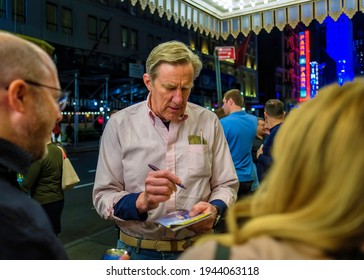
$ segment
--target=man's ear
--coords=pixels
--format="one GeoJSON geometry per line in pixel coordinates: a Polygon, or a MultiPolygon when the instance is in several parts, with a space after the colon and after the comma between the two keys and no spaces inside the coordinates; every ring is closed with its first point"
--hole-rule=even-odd
{"type": "Polygon", "coordinates": [[[24,112],[25,108],[25,99],[30,95],[27,95],[28,90],[28,86],[23,80],[19,79],[17,79],[10,83],[9,87],[8,88],[8,92],[9,104],[12,109],[19,112],[24,112]]]}
{"type": "Polygon", "coordinates": [[[146,73],[143,75],[143,80],[146,87],[147,87],[148,91],[151,91],[151,86],[152,80],[151,82],[150,75],[146,73]]]}

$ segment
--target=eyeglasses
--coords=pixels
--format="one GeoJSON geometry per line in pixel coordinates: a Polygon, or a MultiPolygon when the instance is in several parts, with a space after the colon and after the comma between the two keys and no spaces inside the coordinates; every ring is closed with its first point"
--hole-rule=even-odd
{"type": "Polygon", "coordinates": [[[62,112],[66,107],[69,94],[70,96],[70,91],[65,90],[49,86],[45,85],[35,82],[28,80],[24,80],[26,83],[31,85],[36,86],[47,88],[61,92],[61,94],[58,99],[59,108],[62,112]]]}

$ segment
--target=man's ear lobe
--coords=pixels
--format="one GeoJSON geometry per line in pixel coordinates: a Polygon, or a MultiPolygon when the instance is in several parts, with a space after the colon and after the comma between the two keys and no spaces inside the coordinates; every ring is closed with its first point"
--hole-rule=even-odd
{"type": "Polygon", "coordinates": [[[149,91],[151,90],[151,86],[152,80],[151,82],[150,75],[146,73],[143,75],[143,80],[145,85],[149,91]]]}
{"type": "Polygon", "coordinates": [[[23,112],[25,109],[25,98],[27,97],[28,85],[22,80],[15,80],[9,85],[8,90],[8,92],[9,104],[12,109],[16,111],[23,112]]]}

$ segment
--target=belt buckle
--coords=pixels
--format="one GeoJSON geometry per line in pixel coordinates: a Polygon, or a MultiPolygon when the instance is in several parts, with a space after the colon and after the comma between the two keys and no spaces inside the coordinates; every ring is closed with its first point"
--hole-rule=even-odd
{"type": "Polygon", "coordinates": [[[154,243],[154,250],[159,251],[164,251],[160,249],[158,247],[158,242],[162,240],[155,240],[154,243]]]}
{"type": "Polygon", "coordinates": [[[162,252],[178,252],[178,245],[179,241],[173,240],[167,240],[169,241],[163,240],[155,240],[154,243],[154,250],[162,252]],[[160,242],[161,242],[159,245],[157,244],[160,242]],[[164,247],[163,245],[164,242],[164,247]]]}

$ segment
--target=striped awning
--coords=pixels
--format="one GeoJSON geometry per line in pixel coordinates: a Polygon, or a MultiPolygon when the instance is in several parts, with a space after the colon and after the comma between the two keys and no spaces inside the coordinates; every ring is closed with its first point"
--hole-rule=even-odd
{"type": "Polygon", "coordinates": [[[152,13],[157,12],[161,18],[164,14],[168,20],[180,21],[181,24],[188,27],[216,38],[221,37],[225,39],[230,35],[236,38],[240,32],[247,36],[251,30],[257,35],[264,28],[268,33],[276,26],[280,31],[287,25],[294,27],[300,22],[308,26],[314,18],[321,24],[327,16],[336,21],[341,14],[345,14],[351,19],[357,11],[364,11],[364,0],[311,0],[287,1],[287,5],[266,6],[267,8],[254,11],[246,12],[243,9],[240,14],[232,13],[231,17],[220,18],[216,13],[211,13],[208,9],[196,4],[200,2],[207,3],[214,0],[150,0],[130,0],[133,6],[139,2],[143,10],[148,6],[152,13]]]}

